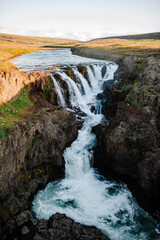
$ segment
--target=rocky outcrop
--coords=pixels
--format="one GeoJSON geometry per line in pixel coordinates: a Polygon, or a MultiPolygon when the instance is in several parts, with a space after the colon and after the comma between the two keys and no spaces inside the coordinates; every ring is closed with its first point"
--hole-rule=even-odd
{"type": "Polygon", "coordinates": [[[111,109],[113,99],[112,98],[112,91],[116,83],[116,81],[112,79],[107,81],[103,83],[103,90],[104,88],[103,92],[98,94],[97,97],[99,99],[101,99],[102,108],[102,112],[106,117],[108,119],[112,117],[112,107],[111,109]]]}
{"type": "Polygon", "coordinates": [[[106,236],[101,233],[97,228],[89,226],[85,226],[77,222],[75,222],[71,219],[67,217],[63,214],[57,213],[51,216],[49,220],[37,220],[30,211],[27,210],[18,215],[11,219],[6,223],[6,229],[5,233],[1,239],[3,240],[7,239],[8,240],[17,239],[26,240],[24,239],[37,240],[43,240],[47,239],[52,240],[76,240],[74,239],[83,240],[110,240],[106,236]]]}
{"type": "Polygon", "coordinates": [[[5,137],[0,138],[0,217],[0,229],[4,230],[7,220],[25,210],[30,208],[30,202],[37,191],[45,187],[48,182],[64,176],[64,165],[63,152],[66,147],[70,146],[72,142],[76,139],[78,131],[77,122],[75,116],[67,111],[66,108],[56,106],[57,102],[56,94],[53,88],[53,81],[49,78],[49,74],[41,73],[30,74],[29,77],[31,81],[27,88],[30,93],[30,98],[33,103],[21,117],[17,119],[13,126],[5,137]]]}
{"type": "Polygon", "coordinates": [[[19,96],[22,92],[23,89],[25,85],[29,83],[30,81],[27,74],[23,72],[23,73],[18,70],[17,68],[13,67],[12,68],[10,71],[2,72],[0,74],[0,104],[6,103],[6,102],[15,100],[15,96],[19,96]]]}
{"type": "MultiPolygon", "coordinates": [[[[53,90],[53,81],[50,76],[50,73],[46,72],[45,73],[39,72],[35,72],[28,75],[27,73],[23,72],[21,72],[13,65],[10,70],[3,72],[5,71],[0,72],[0,105],[8,102],[12,102],[18,98],[22,93],[24,89],[25,86],[28,85],[33,87],[34,86],[36,87],[36,91],[42,92],[47,95],[49,92],[48,96],[50,96],[50,98],[46,99],[55,104],[56,100],[56,94],[53,90]]],[[[55,68],[54,71],[56,70],[55,68]]]]}
{"type": "Polygon", "coordinates": [[[97,136],[97,146],[95,150],[95,155],[94,166],[99,169],[104,175],[108,175],[111,170],[113,175],[126,181],[139,202],[143,207],[153,211],[160,210],[159,206],[160,198],[160,123],[160,98],[159,94],[160,90],[160,74],[159,76],[160,63],[159,59],[153,57],[149,57],[146,62],[142,59],[134,59],[129,60],[124,58],[120,65],[119,72],[116,73],[119,78],[119,83],[113,88],[109,103],[110,114],[111,118],[109,122],[100,124],[93,129],[97,136]]]}
{"type": "Polygon", "coordinates": [[[64,149],[71,144],[77,135],[77,128],[74,116],[68,113],[65,108],[57,107],[44,108],[40,107],[33,107],[30,111],[30,113],[24,115],[20,123],[15,124],[15,127],[9,135],[3,139],[0,140],[0,154],[1,158],[0,165],[0,179],[1,183],[0,188],[0,200],[5,202],[4,203],[2,208],[4,212],[5,205],[10,215],[17,213],[21,208],[25,208],[29,197],[33,194],[40,184],[45,185],[49,179],[62,176],[64,171],[64,161],[62,155],[64,149]],[[15,205],[15,200],[19,203],[14,210],[11,201],[15,205]],[[24,197],[22,195],[21,189],[26,188],[24,197]],[[15,198],[13,202],[10,197],[15,198]],[[22,196],[22,201],[19,200],[22,196]],[[45,184],[42,184],[44,180],[45,184]]]}

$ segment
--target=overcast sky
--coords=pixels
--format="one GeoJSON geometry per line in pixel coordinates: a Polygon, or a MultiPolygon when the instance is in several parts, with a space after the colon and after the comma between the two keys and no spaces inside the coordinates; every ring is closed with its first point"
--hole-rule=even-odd
{"type": "Polygon", "coordinates": [[[120,35],[136,33],[160,32],[160,0],[0,0],[0,32],[25,35],[38,36],[60,37],[71,38],[81,40],[88,40],[93,38],[117,35],[120,35]]]}

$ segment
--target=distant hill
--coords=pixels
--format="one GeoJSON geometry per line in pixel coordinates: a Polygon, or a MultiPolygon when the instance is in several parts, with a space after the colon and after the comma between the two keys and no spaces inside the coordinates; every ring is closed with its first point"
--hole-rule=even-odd
{"type": "Polygon", "coordinates": [[[115,38],[122,39],[131,39],[135,40],[144,39],[158,39],[159,41],[160,37],[160,32],[153,32],[155,33],[140,34],[129,35],[119,36],[107,37],[94,39],[90,41],[101,39],[111,39],[115,38]]]}

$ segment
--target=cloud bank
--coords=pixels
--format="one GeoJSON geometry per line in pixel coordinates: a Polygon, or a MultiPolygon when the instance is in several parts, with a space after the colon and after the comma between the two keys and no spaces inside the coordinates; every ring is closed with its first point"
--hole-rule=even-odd
{"type": "Polygon", "coordinates": [[[78,40],[82,41],[86,41],[97,38],[106,37],[111,36],[120,35],[123,33],[116,33],[111,29],[105,29],[102,31],[101,31],[94,33],[92,32],[78,31],[52,30],[36,30],[38,31],[31,30],[13,29],[0,27],[0,32],[2,33],[17,34],[15,35],[32,36],[47,37],[60,38],[64,38],[78,40]]]}

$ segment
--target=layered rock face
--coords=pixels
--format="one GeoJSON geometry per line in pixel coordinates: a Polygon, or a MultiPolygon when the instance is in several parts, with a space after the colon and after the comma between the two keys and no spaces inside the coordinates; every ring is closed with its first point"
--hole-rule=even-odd
{"type": "Polygon", "coordinates": [[[16,96],[22,93],[22,88],[23,90],[24,86],[30,82],[30,79],[29,79],[27,74],[25,73],[19,72],[19,70],[15,68],[13,68],[12,71],[8,72],[1,72],[0,75],[0,104],[2,104],[15,99],[15,95],[16,96]]]}
{"type": "Polygon", "coordinates": [[[110,121],[96,126],[93,130],[97,136],[97,146],[95,150],[95,155],[94,166],[101,170],[102,174],[108,174],[108,169],[112,170],[124,179],[128,184],[142,206],[151,210],[160,210],[159,201],[160,203],[160,98],[159,94],[160,90],[160,76],[159,72],[160,66],[160,60],[150,56],[145,62],[141,59],[127,58],[119,59],[120,67],[116,77],[119,77],[119,83],[115,86],[113,88],[110,100],[106,107],[106,113],[109,107],[110,115],[105,115],[110,117],[110,121]]]}
{"type": "Polygon", "coordinates": [[[63,108],[55,107],[47,108],[47,109],[40,107],[35,107],[30,109],[30,113],[24,115],[21,122],[17,124],[10,134],[2,140],[0,140],[1,172],[0,173],[1,187],[0,192],[1,190],[0,198],[4,203],[2,209],[3,213],[5,206],[11,215],[17,213],[19,209],[26,207],[26,202],[29,198],[41,184],[44,186],[48,180],[63,176],[64,168],[64,161],[62,155],[64,149],[71,144],[77,135],[77,128],[74,116],[70,114],[63,108]],[[25,195],[21,197],[21,189],[23,191],[26,186],[25,195]],[[10,196],[12,199],[13,205],[10,202],[10,196]],[[13,201],[14,197],[16,201],[13,201]],[[19,199],[22,198],[22,201],[19,199]]]}

